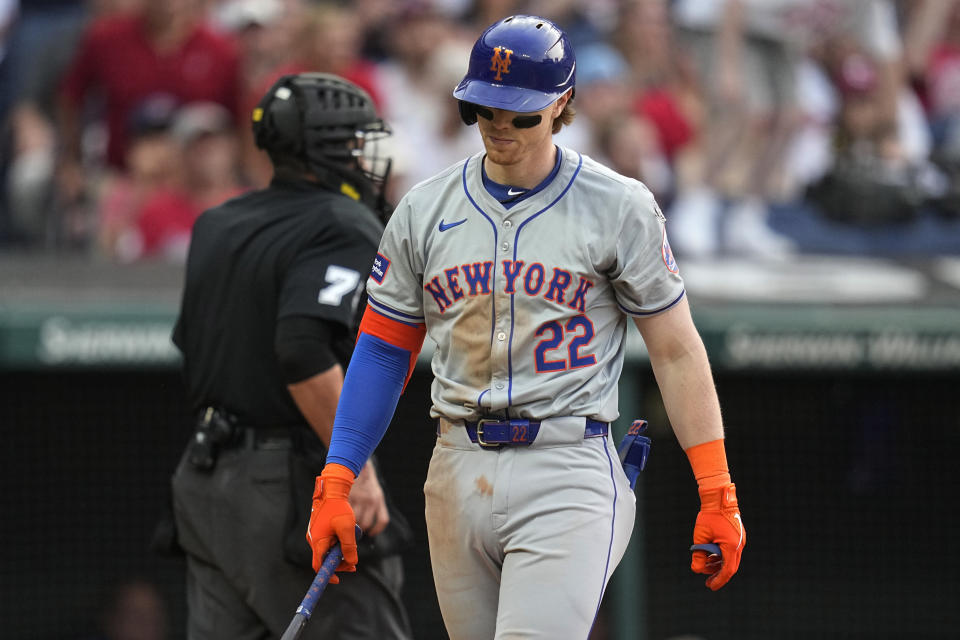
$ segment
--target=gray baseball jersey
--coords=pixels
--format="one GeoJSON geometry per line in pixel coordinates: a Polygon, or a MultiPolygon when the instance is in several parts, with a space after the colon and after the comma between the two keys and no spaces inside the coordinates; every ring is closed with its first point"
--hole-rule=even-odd
{"type": "Polygon", "coordinates": [[[659,313],[683,298],[683,285],[666,238],[663,218],[650,192],[639,182],[621,176],[576,152],[562,148],[558,172],[546,187],[507,209],[484,188],[480,153],[413,188],[400,202],[386,229],[367,287],[370,307],[400,322],[424,323],[437,346],[433,358],[432,415],[438,419],[438,435],[424,489],[430,553],[439,604],[450,637],[457,640],[500,638],[587,638],[610,576],[622,557],[634,527],[635,499],[610,437],[585,437],[586,418],[606,423],[617,418],[617,384],[623,362],[628,317],[659,313]],[[463,424],[485,415],[541,420],[537,435],[529,445],[489,449],[472,442],[463,424]]]}
{"type": "Polygon", "coordinates": [[[618,418],[617,383],[623,364],[627,317],[655,314],[672,306],[683,296],[683,284],[665,236],[664,219],[650,191],[640,182],[624,177],[574,151],[563,149],[560,170],[552,182],[543,190],[507,210],[482,186],[482,152],[417,185],[402,199],[386,229],[367,288],[372,308],[401,322],[425,322],[429,337],[438,345],[433,356],[432,416],[471,420],[482,414],[538,419],[554,416],[583,416],[606,422],[618,418]]]}

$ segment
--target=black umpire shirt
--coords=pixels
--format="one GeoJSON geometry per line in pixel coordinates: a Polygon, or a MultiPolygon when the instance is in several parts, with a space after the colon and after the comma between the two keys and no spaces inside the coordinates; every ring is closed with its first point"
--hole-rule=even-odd
{"type": "Polygon", "coordinates": [[[189,252],[181,307],[172,339],[183,354],[188,403],[195,412],[212,405],[234,413],[242,424],[256,427],[307,424],[288,392],[274,349],[277,319],[297,316],[322,319],[343,327],[342,338],[350,343],[334,349],[342,364],[352,345],[359,307],[383,227],[372,211],[361,203],[308,182],[274,179],[268,188],[247,193],[203,213],[195,222],[189,252]]]}

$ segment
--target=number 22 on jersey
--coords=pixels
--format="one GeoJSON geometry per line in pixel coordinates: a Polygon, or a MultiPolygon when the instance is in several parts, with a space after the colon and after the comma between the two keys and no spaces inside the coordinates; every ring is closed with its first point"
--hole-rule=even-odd
{"type": "Polygon", "coordinates": [[[537,373],[560,371],[591,366],[597,363],[594,354],[581,355],[581,349],[594,338],[594,326],[585,315],[577,315],[562,323],[556,320],[545,322],[535,331],[535,336],[544,336],[534,349],[536,369],[537,373]]]}

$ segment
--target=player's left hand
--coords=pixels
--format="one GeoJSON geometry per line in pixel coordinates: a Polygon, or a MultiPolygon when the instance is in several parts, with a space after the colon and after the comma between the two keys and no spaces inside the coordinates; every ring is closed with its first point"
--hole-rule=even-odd
{"type": "Polygon", "coordinates": [[[362,469],[354,484],[349,497],[349,501],[355,515],[357,523],[367,536],[375,536],[382,532],[389,523],[390,519],[384,494],[376,474],[372,461],[368,460],[362,469]]]}
{"type": "MultiPolygon", "coordinates": [[[[335,463],[328,463],[324,468],[321,474],[316,480],[310,520],[306,537],[312,549],[312,563],[314,571],[318,571],[326,553],[336,540],[340,541],[343,559],[336,571],[356,571],[358,557],[355,527],[355,517],[348,500],[354,477],[353,472],[346,467],[335,463]]],[[[330,584],[337,584],[339,579],[335,574],[330,580],[330,584]]]]}
{"type": "Polygon", "coordinates": [[[715,591],[723,587],[738,570],[742,553],[746,540],[746,535],[738,505],[735,485],[731,483],[718,487],[700,490],[701,508],[696,520],[693,535],[693,544],[715,543],[720,547],[721,555],[719,561],[702,550],[697,550],[692,553],[691,568],[693,572],[710,575],[705,584],[711,589],[715,591]]]}

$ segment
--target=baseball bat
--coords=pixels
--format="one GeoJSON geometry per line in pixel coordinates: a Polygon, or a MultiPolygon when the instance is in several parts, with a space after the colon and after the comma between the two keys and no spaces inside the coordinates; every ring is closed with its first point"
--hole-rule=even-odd
{"type": "Polygon", "coordinates": [[[690,547],[690,551],[703,550],[709,555],[713,555],[722,556],[721,549],[717,544],[711,543],[704,543],[702,544],[695,544],[690,547]]]}
{"type": "MultiPolygon", "coordinates": [[[[281,640],[296,640],[300,635],[304,627],[311,616],[318,601],[327,586],[337,567],[341,563],[343,556],[339,540],[328,550],[319,569],[288,627],[281,637],[281,640]]],[[[356,526],[356,534],[357,540],[361,537],[362,532],[359,526],[356,526]]]]}

